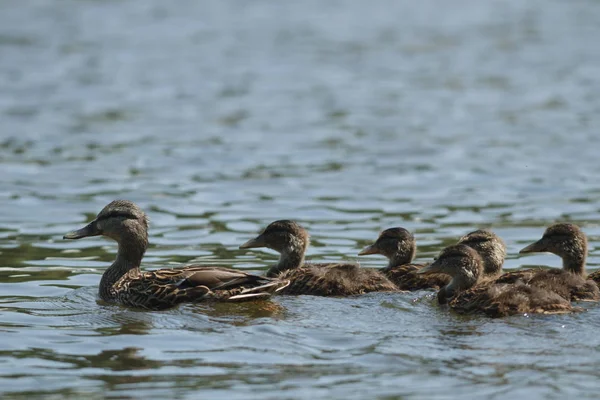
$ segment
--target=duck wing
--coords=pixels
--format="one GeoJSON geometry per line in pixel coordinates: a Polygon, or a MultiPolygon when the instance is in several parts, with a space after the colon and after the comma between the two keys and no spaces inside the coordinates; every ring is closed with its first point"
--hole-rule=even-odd
{"type": "Polygon", "coordinates": [[[122,303],[130,306],[156,310],[169,308],[181,303],[188,302],[192,303],[210,300],[215,301],[247,301],[267,298],[286,287],[290,283],[284,280],[267,278],[224,267],[204,266],[191,266],[175,269],[164,269],[144,272],[134,276],[126,275],[114,285],[115,296],[122,303]]]}
{"type": "Polygon", "coordinates": [[[144,273],[147,279],[154,280],[158,282],[175,284],[181,289],[183,289],[200,286],[204,286],[211,290],[224,290],[239,287],[252,287],[259,286],[274,281],[274,279],[264,277],[229,268],[213,266],[207,266],[191,265],[183,268],[171,269],[163,269],[144,273]]]}

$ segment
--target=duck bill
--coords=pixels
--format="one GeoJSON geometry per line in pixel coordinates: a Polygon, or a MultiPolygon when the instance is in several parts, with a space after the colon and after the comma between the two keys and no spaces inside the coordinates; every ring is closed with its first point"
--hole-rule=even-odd
{"type": "Polygon", "coordinates": [[[358,253],[359,256],[365,255],[376,254],[380,254],[380,251],[378,247],[374,244],[369,246],[368,246],[358,253]]]}
{"type": "Polygon", "coordinates": [[[80,239],[85,237],[96,236],[101,234],[100,230],[97,229],[95,221],[93,221],[81,229],[67,233],[63,237],[63,239],[80,239]]]}
{"type": "Polygon", "coordinates": [[[541,240],[540,240],[529,245],[519,251],[519,254],[545,252],[547,251],[547,247],[544,242],[542,238],[541,240]]]}
{"type": "Polygon", "coordinates": [[[422,268],[417,271],[417,274],[428,274],[439,273],[443,273],[441,265],[438,262],[434,261],[434,262],[422,268]]]}
{"type": "Polygon", "coordinates": [[[266,247],[266,243],[262,235],[260,235],[255,238],[250,240],[239,246],[240,249],[257,248],[259,248],[266,247]]]}

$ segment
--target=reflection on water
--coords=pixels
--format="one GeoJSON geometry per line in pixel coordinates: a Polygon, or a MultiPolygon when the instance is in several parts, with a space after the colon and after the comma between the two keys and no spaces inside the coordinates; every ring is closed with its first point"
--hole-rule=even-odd
{"type": "MultiPolygon", "coordinates": [[[[340,3],[312,1],[291,3],[222,1],[212,3],[127,0],[122,2],[68,1],[57,3],[7,1],[0,3],[0,200],[0,390],[5,397],[144,398],[327,398],[570,397],[598,397],[599,307],[585,303],[586,312],[568,316],[519,316],[500,320],[455,316],[436,306],[434,293],[377,294],[345,299],[282,297],[258,303],[185,305],[165,312],[146,312],[103,304],[95,296],[101,272],[115,258],[116,244],[100,237],[78,242],[63,242],[62,235],[92,218],[110,200],[123,197],[139,203],[151,216],[151,245],[144,262],[149,269],[193,261],[263,271],[278,258],[272,250],[244,252],[237,247],[274,219],[296,218],[313,234],[309,260],[359,260],[356,254],[384,228],[400,225],[416,233],[419,260],[428,260],[460,236],[477,227],[491,227],[507,242],[507,269],[528,265],[561,265],[555,256],[544,254],[518,259],[517,250],[541,235],[545,226],[558,219],[580,223],[590,240],[589,270],[600,267],[597,249],[600,236],[597,136],[600,52],[595,51],[600,5],[591,0],[573,2],[457,1],[340,3]]],[[[385,261],[376,256],[359,259],[364,266],[382,266],[385,261]]]]}

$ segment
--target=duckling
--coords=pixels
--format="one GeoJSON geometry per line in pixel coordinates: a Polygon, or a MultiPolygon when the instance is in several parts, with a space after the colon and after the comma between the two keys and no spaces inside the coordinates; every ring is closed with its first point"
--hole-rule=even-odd
{"type": "Polygon", "coordinates": [[[577,301],[596,301],[600,299],[600,293],[597,283],[586,278],[585,266],[587,253],[587,238],[577,225],[567,223],[557,223],[547,228],[541,239],[523,248],[519,253],[522,254],[538,252],[550,252],[562,258],[564,268],[544,270],[534,269],[515,271],[504,275],[499,279],[507,284],[516,280],[521,280],[529,285],[534,285],[556,293],[568,300],[577,301]]]}
{"type": "Polygon", "coordinates": [[[356,264],[341,263],[317,264],[308,264],[304,262],[305,253],[309,245],[309,234],[305,229],[295,222],[290,220],[278,220],[268,225],[261,234],[241,245],[239,249],[258,248],[269,248],[280,253],[279,262],[268,270],[266,276],[290,281],[289,286],[282,290],[282,294],[298,295],[303,294],[321,296],[346,296],[378,291],[397,291],[396,286],[377,270],[361,268],[356,264]]]}
{"type": "Polygon", "coordinates": [[[456,244],[443,249],[436,260],[430,265],[419,270],[418,274],[445,273],[452,277],[450,283],[438,291],[438,303],[447,305],[459,314],[466,314],[481,312],[491,317],[502,317],[510,315],[529,313],[560,314],[572,312],[573,308],[569,302],[557,294],[535,286],[530,286],[520,282],[509,284],[502,284],[490,279],[482,283],[480,279],[484,270],[484,261],[477,251],[464,244],[456,244]]]}
{"type": "Polygon", "coordinates": [[[491,279],[496,278],[502,274],[502,268],[506,254],[506,247],[504,241],[492,231],[485,229],[480,229],[469,233],[460,238],[457,244],[464,244],[476,250],[482,258],[484,263],[483,276],[487,279],[491,279]]]}
{"type": "Polygon", "coordinates": [[[424,265],[412,263],[416,253],[416,242],[414,236],[406,229],[399,227],[386,229],[382,232],[374,243],[368,246],[358,253],[359,256],[373,254],[380,254],[389,259],[388,266],[380,270],[387,278],[395,284],[398,289],[411,291],[431,288],[438,289],[449,283],[450,277],[445,274],[435,274],[426,276],[417,274],[418,270],[424,267],[424,265]]]}
{"type": "Polygon", "coordinates": [[[115,200],[103,208],[94,220],[81,229],[67,233],[63,239],[80,239],[86,237],[101,235],[115,240],[118,244],[117,258],[102,276],[99,287],[99,298],[110,303],[117,303],[132,307],[159,310],[168,308],[184,302],[197,302],[209,300],[222,301],[243,301],[267,298],[287,285],[288,281],[258,276],[227,268],[211,266],[190,265],[182,268],[166,269],[145,272],[140,270],[141,261],[148,246],[148,219],[145,213],[133,202],[125,200],[115,200]]]}

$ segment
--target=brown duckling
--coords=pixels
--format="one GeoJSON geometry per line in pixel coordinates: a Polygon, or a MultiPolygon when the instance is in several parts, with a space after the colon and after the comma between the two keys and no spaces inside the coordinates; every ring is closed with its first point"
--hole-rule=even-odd
{"type": "Polygon", "coordinates": [[[425,266],[424,265],[412,263],[416,253],[416,242],[414,236],[406,229],[399,227],[385,229],[373,244],[368,246],[358,253],[358,256],[374,254],[380,254],[389,259],[388,266],[380,271],[401,290],[405,290],[438,289],[449,283],[450,277],[445,274],[419,275],[417,271],[425,266]]]}
{"type": "Polygon", "coordinates": [[[483,276],[489,279],[499,277],[502,273],[502,268],[506,255],[506,247],[504,241],[492,231],[485,229],[480,229],[469,233],[460,238],[457,244],[464,244],[476,250],[482,258],[484,263],[483,276]]]}
{"type": "Polygon", "coordinates": [[[290,220],[278,220],[268,225],[261,234],[241,245],[240,249],[267,247],[280,253],[279,262],[268,270],[267,276],[291,281],[289,285],[279,293],[297,295],[303,294],[321,296],[346,296],[378,291],[397,291],[396,286],[377,270],[373,269],[360,268],[357,264],[339,263],[322,264],[308,264],[304,262],[305,253],[309,245],[309,234],[305,229],[295,222],[290,220]]]}
{"type": "Polygon", "coordinates": [[[104,273],[99,284],[99,295],[102,300],[134,307],[150,309],[165,309],[184,302],[197,302],[209,300],[230,301],[242,301],[267,298],[273,293],[284,287],[290,282],[253,275],[236,270],[222,267],[192,265],[181,268],[140,271],[140,264],[148,245],[148,219],[145,213],[132,202],[124,200],[115,200],[102,209],[95,219],[83,228],[66,234],[63,239],[78,239],[86,237],[102,235],[118,242],[118,250],[116,260],[104,273]]]}
{"type": "Polygon", "coordinates": [[[550,252],[562,258],[563,262],[563,268],[546,270],[532,269],[516,271],[503,275],[500,280],[507,283],[520,279],[529,285],[534,285],[557,293],[568,300],[579,301],[596,301],[600,299],[600,292],[596,283],[592,280],[586,278],[585,266],[587,253],[587,238],[577,225],[567,223],[557,223],[547,228],[541,239],[520,250],[520,254],[539,252],[550,252]]]}
{"type": "Polygon", "coordinates": [[[451,282],[438,292],[438,300],[440,304],[448,304],[450,308],[459,313],[464,314],[482,312],[491,317],[500,317],[517,314],[534,313],[555,314],[572,312],[573,309],[569,301],[554,293],[535,286],[530,286],[520,282],[509,284],[498,283],[493,280],[480,281],[484,268],[484,261],[477,251],[463,244],[456,244],[443,249],[438,257],[432,264],[419,270],[418,274],[445,273],[452,277],[451,282]]]}

